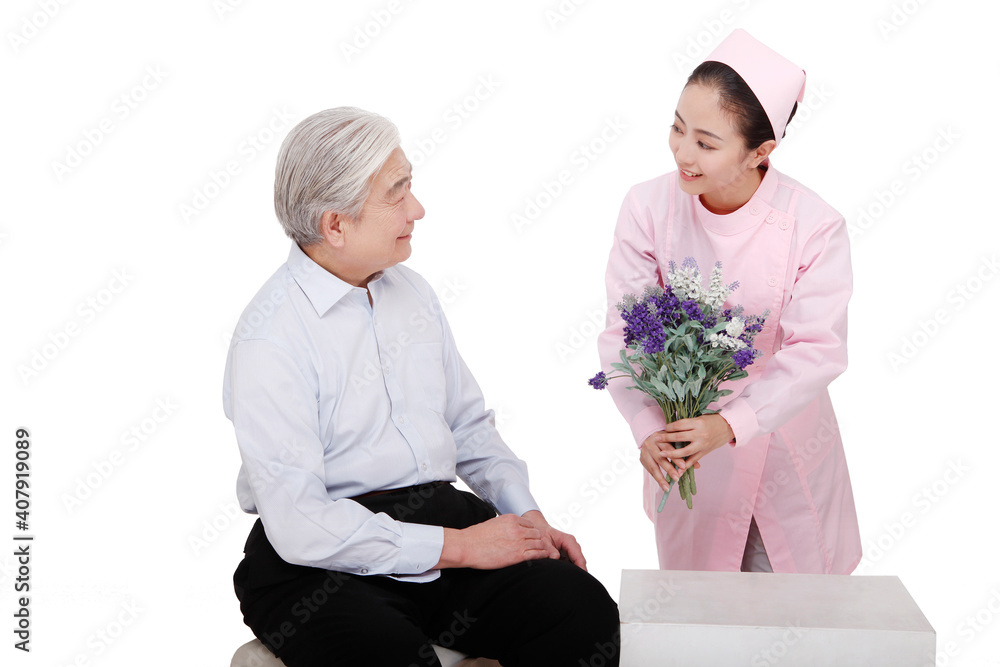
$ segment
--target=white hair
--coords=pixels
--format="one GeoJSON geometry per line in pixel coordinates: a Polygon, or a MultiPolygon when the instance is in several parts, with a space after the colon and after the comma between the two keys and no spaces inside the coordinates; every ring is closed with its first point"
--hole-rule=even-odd
{"type": "Polygon", "coordinates": [[[301,246],[308,246],[323,240],[319,227],[322,214],[329,209],[342,213],[354,220],[359,220],[373,180],[392,152],[400,143],[399,132],[393,123],[380,115],[353,107],[338,107],[313,114],[294,127],[283,141],[277,160],[274,189],[274,202],[276,214],[287,235],[301,246]]]}

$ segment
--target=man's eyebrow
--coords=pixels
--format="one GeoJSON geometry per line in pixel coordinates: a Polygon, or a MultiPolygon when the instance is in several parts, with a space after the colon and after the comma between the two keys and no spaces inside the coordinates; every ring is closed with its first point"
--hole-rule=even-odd
{"type": "Polygon", "coordinates": [[[391,199],[401,188],[405,186],[407,182],[411,180],[412,176],[412,164],[407,160],[407,165],[409,172],[405,176],[401,178],[394,184],[389,189],[386,196],[391,199]]]}
{"type": "MultiPolygon", "coordinates": [[[[724,141],[725,140],[715,134],[708,131],[696,128],[694,131],[707,135],[716,139],[720,141],[724,141]]],[[[675,115],[682,123],[686,124],[686,123],[675,109],[675,115]]]]}

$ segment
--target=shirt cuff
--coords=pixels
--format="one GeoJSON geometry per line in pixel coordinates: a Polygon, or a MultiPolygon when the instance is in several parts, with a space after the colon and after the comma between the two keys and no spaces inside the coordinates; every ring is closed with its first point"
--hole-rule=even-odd
{"type": "Polygon", "coordinates": [[[440,560],[443,549],[444,539],[444,529],[440,526],[433,526],[403,522],[399,522],[402,534],[399,556],[394,573],[399,574],[421,574],[432,570],[440,560]]]}
{"type": "Polygon", "coordinates": [[[720,409],[719,414],[728,422],[734,433],[734,441],[730,441],[731,445],[738,446],[747,444],[750,440],[758,435],[759,427],[755,413],[744,398],[736,398],[720,409]]]}
{"type": "Polygon", "coordinates": [[[497,500],[496,508],[499,513],[504,514],[513,514],[520,516],[529,511],[536,510],[540,510],[528,487],[521,484],[509,484],[505,486],[497,500]]]}
{"type": "Polygon", "coordinates": [[[631,421],[630,425],[634,438],[640,448],[644,442],[651,434],[664,429],[666,424],[663,414],[663,410],[658,406],[649,406],[640,411],[631,421]]]}

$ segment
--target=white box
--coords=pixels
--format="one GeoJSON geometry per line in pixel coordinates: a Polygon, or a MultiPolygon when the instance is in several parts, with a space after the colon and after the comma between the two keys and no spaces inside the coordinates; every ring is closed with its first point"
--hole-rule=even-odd
{"type": "Polygon", "coordinates": [[[648,570],[623,570],[619,606],[622,626],[622,667],[643,667],[677,665],[688,667],[774,667],[842,667],[851,666],[934,667],[936,633],[897,577],[648,570]]]}

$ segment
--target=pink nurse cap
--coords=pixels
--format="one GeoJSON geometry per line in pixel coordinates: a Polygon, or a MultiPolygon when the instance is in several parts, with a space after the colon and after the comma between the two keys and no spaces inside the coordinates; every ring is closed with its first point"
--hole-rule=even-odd
{"type": "Polygon", "coordinates": [[[802,102],[805,88],[805,71],[754,38],[743,29],[736,29],[704,60],[720,62],[729,66],[741,76],[753,92],[767,114],[773,129],[776,142],[780,143],[794,101],[802,102]]]}

